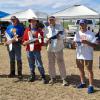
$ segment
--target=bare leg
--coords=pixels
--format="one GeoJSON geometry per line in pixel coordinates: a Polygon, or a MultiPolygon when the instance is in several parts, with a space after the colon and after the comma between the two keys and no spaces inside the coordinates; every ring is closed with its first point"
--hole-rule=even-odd
{"type": "Polygon", "coordinates": [[[89,75],[89,84],[92,85],[93,85],[93,72],[92,67],[93,61],[92,60],[89,60],[85,61],[85,64],[87,68],[89,75]]]}
{"type": "Polygon", "coordinates": [[[84,83],[85,78],[84,65],[84,61],[82,60],[76,60],[77,64],[78,69],[79,67],[80,77],[81,83],[84,83]]]}

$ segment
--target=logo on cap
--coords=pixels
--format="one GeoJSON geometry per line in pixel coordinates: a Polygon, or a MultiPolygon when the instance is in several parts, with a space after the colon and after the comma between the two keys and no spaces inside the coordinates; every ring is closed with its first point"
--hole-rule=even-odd
{"type": "Polygon", "coordinates": [[[87,20],[85,19],[81,19],[79,22],[79,24],[87,24],[87,20]]]}

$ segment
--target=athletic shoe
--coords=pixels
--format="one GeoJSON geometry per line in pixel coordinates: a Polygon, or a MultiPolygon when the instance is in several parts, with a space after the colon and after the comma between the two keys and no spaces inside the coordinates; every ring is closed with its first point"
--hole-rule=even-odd
{"type": "Polygon", "coordinates": [[[82,89],[80,88],[85,88],[86,86],[85,82],[83,85],[82,83],[78,85],[77,88],[82,89]]]}
{"type": "Polygon", "coordinates": [[[90,95],[90,93],[94,93],[94,89],[93,86],[88,86],[88,91],[87,91],[90,95]]]}

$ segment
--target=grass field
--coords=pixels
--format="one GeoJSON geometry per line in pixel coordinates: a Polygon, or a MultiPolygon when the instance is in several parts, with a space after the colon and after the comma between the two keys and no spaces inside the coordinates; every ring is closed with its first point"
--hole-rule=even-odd
{"type": "MultiPolygon", "coordinates": [[[[50,86],[49,84],[43,85],[39,76],[40,75],[36,67],[36,71],[37,77],[38,78],[36,81],[31,83],[27,82],[27,79],[29,75],[29,69],[27,60],[26,55],[25,48],[22,48],[23,69],[23,73],[24,77],[22,81],[20,81],[16,78],[7,78],[7,76],[9,73],[9,60],[7,51],[5,47],[1,45],[0,48],[0,100],[100,100],[100,69],[98,68],[99,64],[99,63],[98,59],[100,55],[100,51],[95,51],[94,54],[94,61],[93,65],[94,69],[94,79],[95,93],[91,94],[87,94],[87,88],[85,88],[81,90],[79,90],[76,88],[74,87],[80,82],[79,79],[79,74],[78,70],[76,66],[75,59],[75,50],[73,49],[64,49],[64,58],[66,66],[67,75],[67,79],[70,85],[65,87],[61,85],[61,80],[58,80],[58,82],[52,86],[50,86]]],[[[47,52],[45,47],[43,47],[42,52],[42,56],[44,67],[46,72],[47,78],[48,80],[48,67],[47,52]]],[[[57,66],[56,64],[57,72],[58,77],[59,75],[59,71],[57,66]]],[[[86,78],[88,78],[88,75],[86,70],[86,78]]],[[[87,82],[88,84],[88,80],[86,80],[87,82]]]]}

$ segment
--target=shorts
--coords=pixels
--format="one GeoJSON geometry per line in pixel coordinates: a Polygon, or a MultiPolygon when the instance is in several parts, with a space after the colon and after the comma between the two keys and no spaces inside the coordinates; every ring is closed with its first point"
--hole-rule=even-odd
{"type": "Polygon", "coordinates": [[[76,59],[76,63],[78,68],[84,68],[85,65],[88,70],[92,70],[93,64],[93,60],[86,60],[80,59],[76,59]]]}

